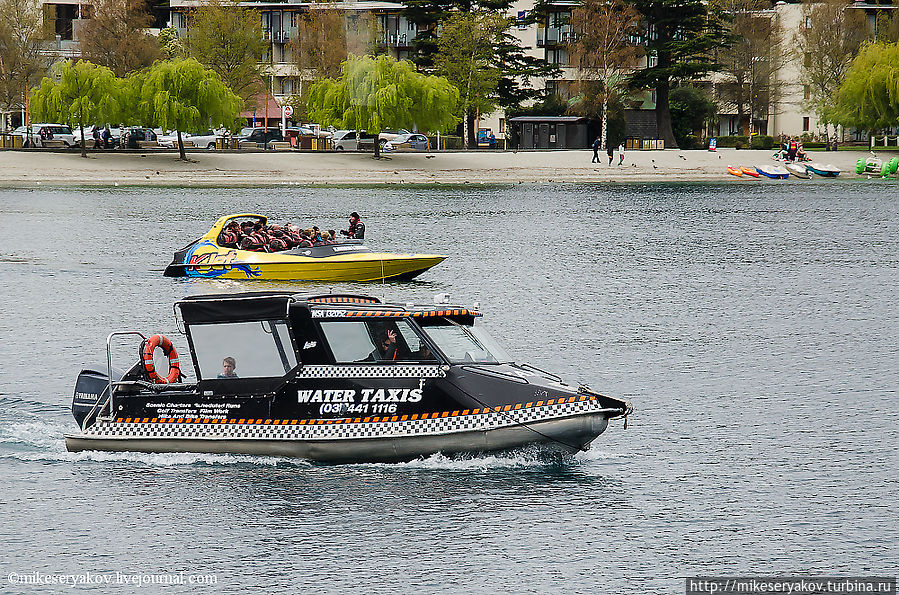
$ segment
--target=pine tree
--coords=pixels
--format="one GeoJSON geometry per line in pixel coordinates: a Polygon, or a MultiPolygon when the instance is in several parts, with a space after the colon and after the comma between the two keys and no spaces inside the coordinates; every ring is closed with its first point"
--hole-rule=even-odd
{"type": "Polygon", "coordinates": [[[728,39],[719,9],[702,0],[633,0],[632,5],[642,15],[645,29],[644,37],[647,52],[654,64],[636,72],[631,78],[631,85],[636,88],[654,88],[656,92],[656,119],[660,138],[664,140],[666,147],[678,147],[673,134],[669,106],[669,95],[672,81],[694,79],[718,67],[711,57],[713,49],[727,45],[728,39]]]}

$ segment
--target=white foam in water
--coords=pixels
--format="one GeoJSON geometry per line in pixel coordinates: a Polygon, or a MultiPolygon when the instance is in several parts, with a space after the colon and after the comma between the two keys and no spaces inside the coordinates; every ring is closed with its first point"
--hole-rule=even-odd
{"type": "Polygon", "coordinates": [[[73,429],[65,424],[36,421],[34,422],[14,422],[0,426],[0,443],[11,446],[0,450],[0,457],[6,457],[29,461],[64,461],[75,462],[84,461],[107,462],[128,461],[153,466],[165,467],[200,464],[211,465],[244,465],[275,466],[282,464],[304,464],[303,462],[288,458],[245,455],[190,453],[148,453],[126,452],[86,451],[73,453],[66,450],[63,434],[73,429]]]}

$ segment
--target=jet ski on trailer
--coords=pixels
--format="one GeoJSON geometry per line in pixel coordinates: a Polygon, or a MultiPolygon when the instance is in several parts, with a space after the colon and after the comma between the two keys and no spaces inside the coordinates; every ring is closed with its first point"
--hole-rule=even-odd
{"type": "Polygon", "coordinates": [[[181,372],[177,351],[168,338],[131,331],[114,332],[107,337],[107,365],[83,369],[76,382],[72,411],[81,431],[66,436],[67,450],[228,453],[286,456],[333,463],[406,461],[440,452],[449,455],[493,452],[533,445],[552,452],[572,453],[586,449],[614,418],[625,418],[632,410],[630,403],[597,393],[587,387],[565,384],[560,377],[524,363],[515,363],[476,321],[483,315],[474,309],[442,303],[432,306],[388,304],[367,296],[259,292],[246,294],[193,296],[176,303],[197,379],[189,382],[181,372]],[[124,373],[113,368],[112,346],[127,337],[142,338],[139,361],[124,373]],[[155,366],[156,348],[162,348],[170,363],[166,375],[155,366]]]}
{"type": "Polygon", "coordinates": [[[272,252],[252,251],[221,245],[221,235],[226,226],[233,221],[250,220],[266,225],[267,217],[260,215],[247,213],[228,215],[220,218],[205,235],[176,252],[172,261],[164,271],[164,276],[233,279],[296,280],[319,281],[375,281],[384,279],[403,280],[414,278],[444,260],[446,256],[430,254],[404,254],[373,252],[359,240],[345,240],[334,244],[272,252]]]}

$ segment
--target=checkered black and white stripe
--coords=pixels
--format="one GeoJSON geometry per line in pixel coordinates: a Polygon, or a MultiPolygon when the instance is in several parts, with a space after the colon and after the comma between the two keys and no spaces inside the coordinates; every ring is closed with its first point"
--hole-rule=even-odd
{"type": "Polygon", "coordinates": [[[445,372],[439,365],[349,365],[345,366],[323,365],[305,365],[298,374],[298,379],[349,378],[436,378],[445,376],[445,372]]]}
{"type": "Polygon", "coordinates": [[[85,436],[104,438],[238,439],[281,440],[302,440],[376,438],[433,435],[470,431],[482,431],[600,411],[604,408],[597,400],[588,400],[530,408],[473,415],[460,415],[431,419],[387,422],[348,423],[316,425],[230,424],[183,423],[131,423],[100,421],[83,432],[85,436]]]}

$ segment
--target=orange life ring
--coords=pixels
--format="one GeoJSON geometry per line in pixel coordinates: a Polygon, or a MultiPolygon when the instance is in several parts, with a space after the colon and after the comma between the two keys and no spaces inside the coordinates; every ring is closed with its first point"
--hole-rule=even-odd
{"type": "Polygon", "coordinates": [[[155,334],[145,341],[142,350],[143,361],[144,369],[148,376],[149,380],[157,384],[172,383],[176,383],[180,377],[180,366],[177,352],[169,339],[163,335],[155,334]],[[169,364],[169,375],[165,378],[161,377],[157,372],[155,368],[154,357],[154,352],[157,347],[160,347],[168,358],[169,364]]]}

